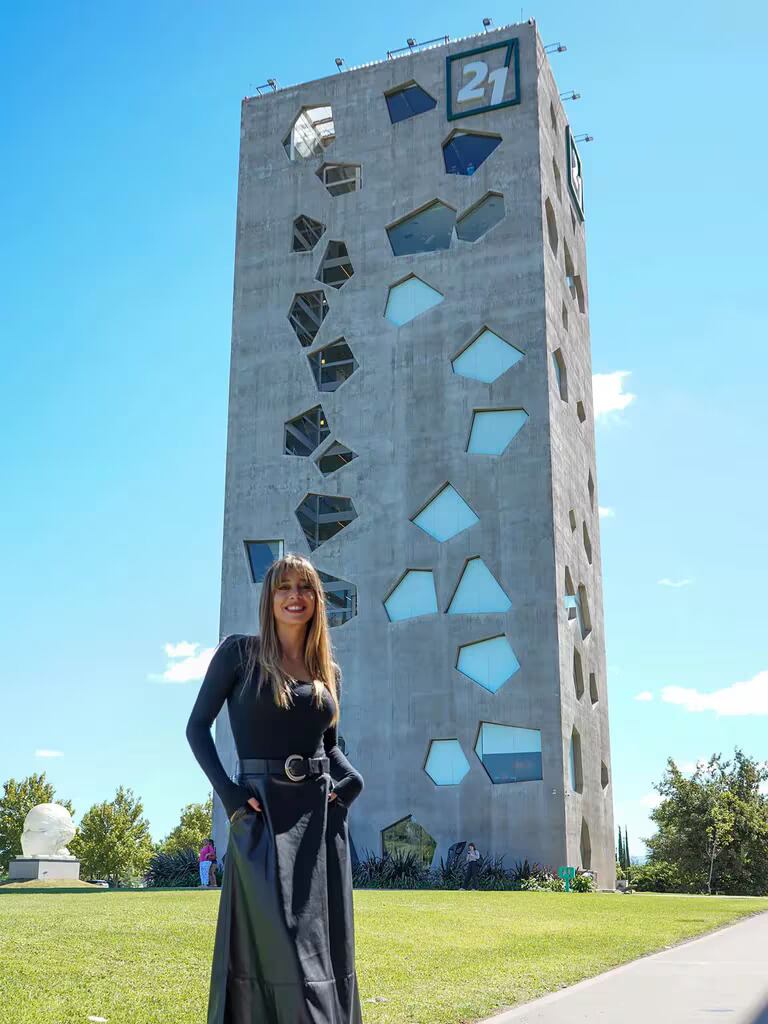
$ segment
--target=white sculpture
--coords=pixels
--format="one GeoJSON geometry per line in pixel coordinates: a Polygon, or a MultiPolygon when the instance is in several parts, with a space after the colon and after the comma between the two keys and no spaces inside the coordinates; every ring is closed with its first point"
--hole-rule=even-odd
{"type": "Polygon", "coordinates": [[[73,859],[65,845],[74,837],[76,830],[70,814],[65,807],[55,803],[43,803],[32,808],[25,818],[21,841],[24,858],[73,859]]]}

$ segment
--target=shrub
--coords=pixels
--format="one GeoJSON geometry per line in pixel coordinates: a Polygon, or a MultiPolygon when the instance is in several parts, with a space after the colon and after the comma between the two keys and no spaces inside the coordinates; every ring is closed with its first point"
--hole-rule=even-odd
{"type": "Polygon", "coordinates": [[[579,892],[581,893],[594,891],[594,880],[591,875],[585,873],[577,870],[576,876],[571,880],[571,889],[575,892],[579,892]]]}
{"type": "Polygon", "coordinates": [[[676,865],[667,862],[657,861],[631,867],[629,874],[631,887],[639,891],[654,892],[697,892],[697,888],[684,878],[676,865]]]}
{"type": "Polygon", "coordinates": [[[192,848],[171,853],[159,852],[152,857],[145,878],[148,887],[197,887],[200,881],[198,861],[198,855],[192,848]]]}

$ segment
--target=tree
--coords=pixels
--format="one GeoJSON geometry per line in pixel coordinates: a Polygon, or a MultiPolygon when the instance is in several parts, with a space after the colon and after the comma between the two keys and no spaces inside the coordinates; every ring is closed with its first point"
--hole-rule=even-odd
{"type": "Polygon", "coordinates": [[[119,786],[113,801],[94,805],[83,815],[78,833],[69,848],[81,861],[81,871],[84,877],[98,877],[106,879],[112,885],[126,884],[132,877],[144,874],[154,850],[148,822],[143,816],[143,806],[141,800],[133,795],[132,790],[119,786]]]}
{"type": "Polygon", "coordinates": [[[656,787],[663,800],[650,814],[659,831],[646,841],[650,851],[649,864],[666,863],[673,866],[683,885],[693,891],[721,892],[727,894],[768,894],[768,798],[760,792],[761,784],[768,779],[768,767],[748,757],[737,747],[732,761],[726,761],[721,754],[714,754],[706,764],[700,764],[690,779],[681,773],[673,759],[668,760],[664,778],[656,787]]]}
{"type": "Polygon", "coordinates": [[[73,815],[74,809],[70,801],[56,798],[53,784],[47,781],[45,771],[41,774],[33,774],[19,781],[13,778],[4,783],[2,796],[0,796],[0,871],[6,872],[11,859],[22,854],[21,839],[24,821],[29,811],[38,804],[55,802],[61,804],[73,815]]]}
{"type": "Polygon", "coordinates": [[[188,804],[182,809],[179,823],[160,844],[160,850],[165,853],[177,853],[191,848],[197,853],[204,844],[206,839],[212,835],[212,799],[210,795],[204,804],[196,803],[188,804]]]}

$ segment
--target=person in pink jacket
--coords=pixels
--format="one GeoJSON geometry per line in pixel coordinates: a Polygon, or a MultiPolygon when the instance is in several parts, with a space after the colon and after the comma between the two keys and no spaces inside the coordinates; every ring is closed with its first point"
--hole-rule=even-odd
{"type": "Polygon", "coordinates": [[[199,861],[200,883],[202,887],[208,887],[211,865],[216,862],[216,853],[212,838],[208,838],[199,853],[199,861]]]}

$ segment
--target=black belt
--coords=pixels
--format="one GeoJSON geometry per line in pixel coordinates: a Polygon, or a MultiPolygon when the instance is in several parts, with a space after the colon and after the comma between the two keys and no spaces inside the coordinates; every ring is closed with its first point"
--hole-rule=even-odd
{"type": "Polygon", "coordinates": [[[312,776],[318,776],[329,772],[330,766],[329,757],[308,757],[296,754],[292,754],[285,758],[251,758],[240,760],[238,770],[240,775],[263,774],[286,775],[291,781],[298,782],[312,776]]]}

